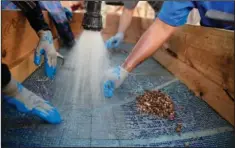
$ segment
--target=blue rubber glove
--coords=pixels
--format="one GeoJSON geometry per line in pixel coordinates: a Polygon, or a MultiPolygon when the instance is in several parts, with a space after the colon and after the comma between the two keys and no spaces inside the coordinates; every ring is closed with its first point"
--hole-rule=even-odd
{"type": "Polygon", "coordinates": [[[73,14],[68,8],[64,7],[64,11],[68,20],[71,21],[73,16],[73,14]]]}
{"type": "Polygon", "coordinates": [[[25,113],[29,113],[33,115],[37,116],[49,123],[52,124],[57,124],[61,122],[61,117],[59,113],[56,108],[51,105],[48,101],[46,101],[40,97],[35,94],[24,87],[19,83],[14,80],[10,80],[12,81],[2,90],[3,95],[3,99],[4,99],[10,104],[15,106],[18,111],[25,113]]]}
{"type": "Polygon", "coordinates": [[[117,66],[117,67],[109,69],[105,74],[104,83],[103,87],[104,95],[107,98],[111,98],[113,95],[114,90],[120,86],[126,78],[127,77],[129,73],[125,69],[120,66],[117,66]]]}
{"type": "Polygon", "coordinates": [[[40,38],[40,40],[35,52],[34,57],[34,61],[35,65],[39,66],[41,62],[41,57],[43,54],[45,61],[44,60],[45,65],[45,75],[51,79],[53,79],[56,73],[57,57],[57,53],[54,46],[53,39],[51,32],[52,31],[39,31],[38,35],[40,38]]]}
{"type": "Polygon", "coordinates": [[[117,49],[118,47],[122,42],[124,38],[124,33],[120,32],[118,33],[114,36],[112,37],[108,40],[107,40],[105,44],[106,44],[106,48],[109,49],[117,49]]]}

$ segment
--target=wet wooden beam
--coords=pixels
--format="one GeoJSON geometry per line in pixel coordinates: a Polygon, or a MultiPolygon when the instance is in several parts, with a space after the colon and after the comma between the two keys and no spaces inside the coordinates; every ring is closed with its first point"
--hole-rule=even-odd
{"type": "Polygon", "coordinates": [[[175,57],[170,53],[166,50],[158,50],[154,55],[153,57],[162,65],[171,72],[191,89],[195,94],[206,102],[217,112],[226,120],[233,125],[234,125],[234,101],[231,99],[229,97],[223,89],[218,85],[209,79],[192,67],[191,67],[185,63],[175,57]]]}
{"type": "Polygon", "coordinates": [[[222,88],[228,90],[230,94],[234,97],[234,32],[225,30],[205,27],[197,26],[186,25],[186,26],[180,28],[170,39],[168,43],[169,47],[169,50],[176,54],[177,58],[183,62],[196,70],[205,76],[205,77],[221,87],[222,88]]]}

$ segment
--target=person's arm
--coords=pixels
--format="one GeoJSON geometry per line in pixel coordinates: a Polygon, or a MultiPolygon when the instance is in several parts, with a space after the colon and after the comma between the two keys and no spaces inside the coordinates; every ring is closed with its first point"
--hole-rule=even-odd
{"type": "Polygon", "coordinates": [[[120,18],[118,30],[118,34],[119,32],[125,34],[126,30],[127,30],[131,23],[134,10],[138,2],[139,1],[135,2],[137,1],[126,1],[122,2],[124,3],[124,9],[120,18]]]}
{"type": "Polygon", "coordinates": [[[174,33],[177,27],[185,24],[187,20],[187,17],[190,11],[193,7],[193,3],[191,2],[178,2],[166,1],[168,2],[164,2],[163,6],[160,13],[159,13],[158,17],[155,21],[149,28],[142,36],[136,45],[123,64],[120,66],[115,67],[108,70],[105,74],[105,78],[103,88],[104,92],[104,96],[108,98],[112,97],[113,95],[114,90],[120,86],[128,76],[129,72],[130,72],[139,64],[143,61],[150,57],[158,48],[162,46],[167,39],[174,33]]]}
{"type": "Polygon", "coordinates": [[[134,1],[125,1],[124,3],[124,7],[125,7],[123,12],[120,18],[119,23],[118,32],[112,37],[106,41],[106,47],[109,49],[114,49],[118,48],[119,44],[120,45],[124,38],[124,35],[126,31],[130,25],[132,20],[132,17],[134,10],[135,7],[138,2],[134,1]]]}
{"type": "Polygon", "coordinates": [[[125,34],[126,31],[130,25],[132,20],[132,14],[133,16],[134,9],[128,9],[124,8],[123,12],[120,18],[118,30],[118,32],[122,32],[121,33],[125,34]]]}
{"type": "Polygon", "coordinates": [[[151,56],[157,49],[161,47],[166,40],[174,33],[177,28],[169,25],[157,18],[155,21],[146,32],[145,32],[137,43],[132,51],[123,64],[122,67],[128,71],[128,72],[132,71],[135,67],[147,58],[151,56]]]}
{"type": "Polygon", "coordinates": [[[134,48],[125,61],[122,65],[123,68],[129,72],[130,72],[139,64],[148,58],[153,54],[155,53],[157,49],[161,47],[164,43],[175,31],[178,26],[182,26],[186,23],[189,12],[191,11],[194,6],[194,2],[177,2],[167,1],[166,3],[165,1],[160,12],[157,19],[155,21],[142,36],[134,48]]]}
{"type": "Polygon", "coordinates": [[[132,16],[134,9],[128,9],[124,8],[124,10],[120,18],[119,24],[118,31],[115,35],[108,40],[106,42],[106,47],[109,49],[118,48],[118,47],[121,43],[123,41],[124,37],[126,31],[130,25],[132,20],[132,16]]]}

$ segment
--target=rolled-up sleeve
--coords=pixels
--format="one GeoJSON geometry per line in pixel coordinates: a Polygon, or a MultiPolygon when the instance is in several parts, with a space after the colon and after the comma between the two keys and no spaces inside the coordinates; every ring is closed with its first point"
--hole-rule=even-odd
{"type": "Polygon", "coordinates": [[[165,1],[163,4],[159,14],[158,13],[158,18],[165,23],[169,25],[177,27],[177,26],[181,26],[187,23],[187,18],[191,10],[195,7],[194,2],[189,1],[179,2],[165,1]]]}

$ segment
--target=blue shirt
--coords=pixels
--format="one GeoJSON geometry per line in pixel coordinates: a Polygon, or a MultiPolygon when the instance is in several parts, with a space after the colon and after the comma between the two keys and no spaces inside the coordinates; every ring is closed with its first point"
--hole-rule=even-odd
{"type": "Polygon", "coordinates": [[[193,8],[197,8],[199,11],[201,19],[201,25],[211,27],[222,28],[230,30],[234,30],[234,28],[232,25],[210,19],[205,17],[205,14],[207,11],[212,9],[234,14],[234,1],[224,1],[226,2],[218,1],[185,1],[181,2],[169,1],[165,1],[158,16],[159,19],[169,25],[174,26],[179,26],[183,25],[187,22],[187,18],[190,12],[193,8]]]}

